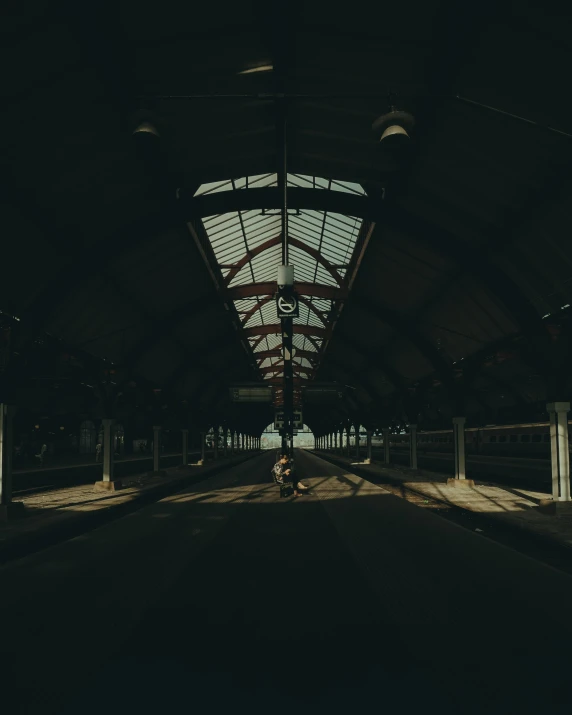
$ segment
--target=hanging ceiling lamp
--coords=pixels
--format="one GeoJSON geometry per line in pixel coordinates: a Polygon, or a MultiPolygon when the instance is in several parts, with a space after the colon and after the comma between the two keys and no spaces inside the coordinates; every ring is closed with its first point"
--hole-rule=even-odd
{"type": "Polygon", "coordinates": [[[414,116],[404,110],[400,110],[395,107],[393,98],[390,94],[389,101],[389,111],[376,119],[372,125],[372,129],[380,144],[388,148],[399,147],[408,143],[410,139],[410,133],[415,124],[414,116]]]}

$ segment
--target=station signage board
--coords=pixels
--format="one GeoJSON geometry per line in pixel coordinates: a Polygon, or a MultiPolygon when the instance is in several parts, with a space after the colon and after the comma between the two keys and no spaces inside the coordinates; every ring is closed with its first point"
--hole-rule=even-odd
{"type": "MultiPolygon", "coordinates": [[[[302,412],[296,409],[293,413],[293,426],[294,430],[303,429],[303,419],[302,412]]],[[[275,415],[274,428],[276,430],[281,430],[285,427],[284,411],[276,411],[275,415]]]]}
{"type": "Polygon", "coordinates": [[[232,402],[268,403],[273,401],[273,391],[272,387],[234,387],[230,389],[230,398],[232,402]]]}

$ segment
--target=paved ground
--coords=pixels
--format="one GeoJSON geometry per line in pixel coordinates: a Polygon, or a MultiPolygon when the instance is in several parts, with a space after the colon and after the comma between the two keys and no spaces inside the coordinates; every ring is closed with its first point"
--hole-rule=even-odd
{"type": "Polygon", "coordinates": [[[77,535],[141,507],[143,503],[151,503],[177,491],[191,483],[249,458],[252,454],[244,452],[209,462],[203,466],[193,465],[164,468],[162,476],[153,476],[147,472],[121,478],[122,489],[114,492],[105,491],[96,487],[93,483],[35,491],[16,495],[14,500],[25,504],[24,517],[0,522],[0,564],[15,557],[19,557],[43,547],[46,543],[53,544],[77,535]]]}
{"type": "Polygon", "coordinates": [[[309,453],[299,453],[297,463],[313,494],[281,501],[268,479],[274,454],[263,455],[88,534],[0,569],[0,611],[3,615],[0,644],[3,705],[9,713],[127,713],[248,711],[270,713],[362,712],[371,709],[399,713],[569,713],[572,702],[569,679],[572,662],[569,605],[572,601],[572,577],[459,527],[309,453]]]}
{"type": "Polygon", "coordinates": [[[392,464],[388,466],[378,463],[370,465],[355,462],[350,458],[327,452],[324,456],[344,464],[347,469],[356,469],[362,474],[375,480],[386,475],[402,483],[405,489],[410,488],[423,495],[470,511],[552,540],[564,546],[572,549],[572,516],[557,517],[541,513],[538,508],[541,502],[553,499],[551,493],[512,486],[499,485],[478,481],[474,488],[463,488],[447,486],[447,480],[450,475],[424,470],[414,470],[392,464]]]}

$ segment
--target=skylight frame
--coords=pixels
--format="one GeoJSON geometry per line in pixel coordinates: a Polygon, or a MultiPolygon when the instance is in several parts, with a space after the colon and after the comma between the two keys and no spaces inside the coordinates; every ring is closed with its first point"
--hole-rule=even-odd
{"type": "MultiPolygon", "coordinates": [[[[265,243],[279,238],[281,231],[281,213],[265,213],[261,208],[209,216],[203,219],[203,224],[219,267],[230,288],[247,284],[274,282],[281,259],[281,246],[279,242],[261,252],[255,253],[265,243]],[[230,278],[233,267],[254,251],[254,255],[230,278]]],[[[303,209],[289,216],[289,233],[291,237],[317,251],[332,265],[340,280],[344,280],[363,222],[361,218],[331,212],[303,209]]],[[[317,260],[297,246],[290,245],[291,264],[295,266],[295,281],[338,287],[338,280],[317,260]]],[[[243,326],[247,328],[278,324],[274,302],[261,295],[234,301],[243,326]],[[261,303],[251,315],[247,316],[257,303],[261,303]]],[[[278,175],[272,173],[203,184],[194,196],[216,193],[278,186],[278,175]]],[[[363,196],[367,193],[359,184],[312,176],[289,173],[286,186],[343,192],[363,196]]],[[[331,300],[309,296],[300,305],[300,317],[293,323],[322,329],[326,327],[333,304],[331,300]],[[313,306],[321,318],[309,306],[313,306]]],[[[282,344],[280,332],[248,338],[248,343],[255,358],[257,353],[281,350],[282,344]]],[[[295,333],[293,339],[294,348],[318,355],[323,343],[323,339],[295,333]]],[[[283,370],[283,358],[278,356],[260,361],[260,367],[274,367],[278,370],[283,370]]],[[[295,372],[313,369],[312,363],[303,357],[304,364],[294,366],[295,372]]],[[[263,376],[269,379],[278,376],[272,372],[263,376]]]]}

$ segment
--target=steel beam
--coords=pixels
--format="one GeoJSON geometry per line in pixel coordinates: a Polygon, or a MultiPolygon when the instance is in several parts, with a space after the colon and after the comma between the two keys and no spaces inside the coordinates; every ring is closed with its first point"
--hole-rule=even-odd
{"type": "MultiPolygon", "coordinates": [[[[298,295],[310,296],[334,301],[348,298],[347,288],[302,282],[295,282],[294,287],[298,295]]],[[[276,291],[276,282],[265,282],[261,283],[248,284],[230,287],[227,290],[228,297],[233,301],[261,295],[274,295],[276,291]]]]}
{"type": "MultiPolygon", "coordinates": [[[[279,324],[271,324],[269,325],[252,326],[252,327],[243,329],[243,334],[247,337],[274,334],[282,335],[282,326],[279,324]]],[[[322,339],[326,336],[327,332],[325,329],[307,325],[303,325],[293,324],[293,333],[316,337],[322,339]]]]}
{"type": "MultiPolygon", "coordinates": [[[[256,257],[265,251],[282,244],[282,240],[281,236],[276,236],[264,242],[255,248],[247,252],[234,266],[227,274],[224,278],[224,286],[228,287],[238,273],[256,257]]],[[[324,258],[318,251],[299,240],[293,237],[289,237],[288,243],[311,256],[315,260],[324,267],[324,268],[334,279],[340,288],[345,286],[344,280],[335,268],[333,268],[331,263],[324,258]]]]}

